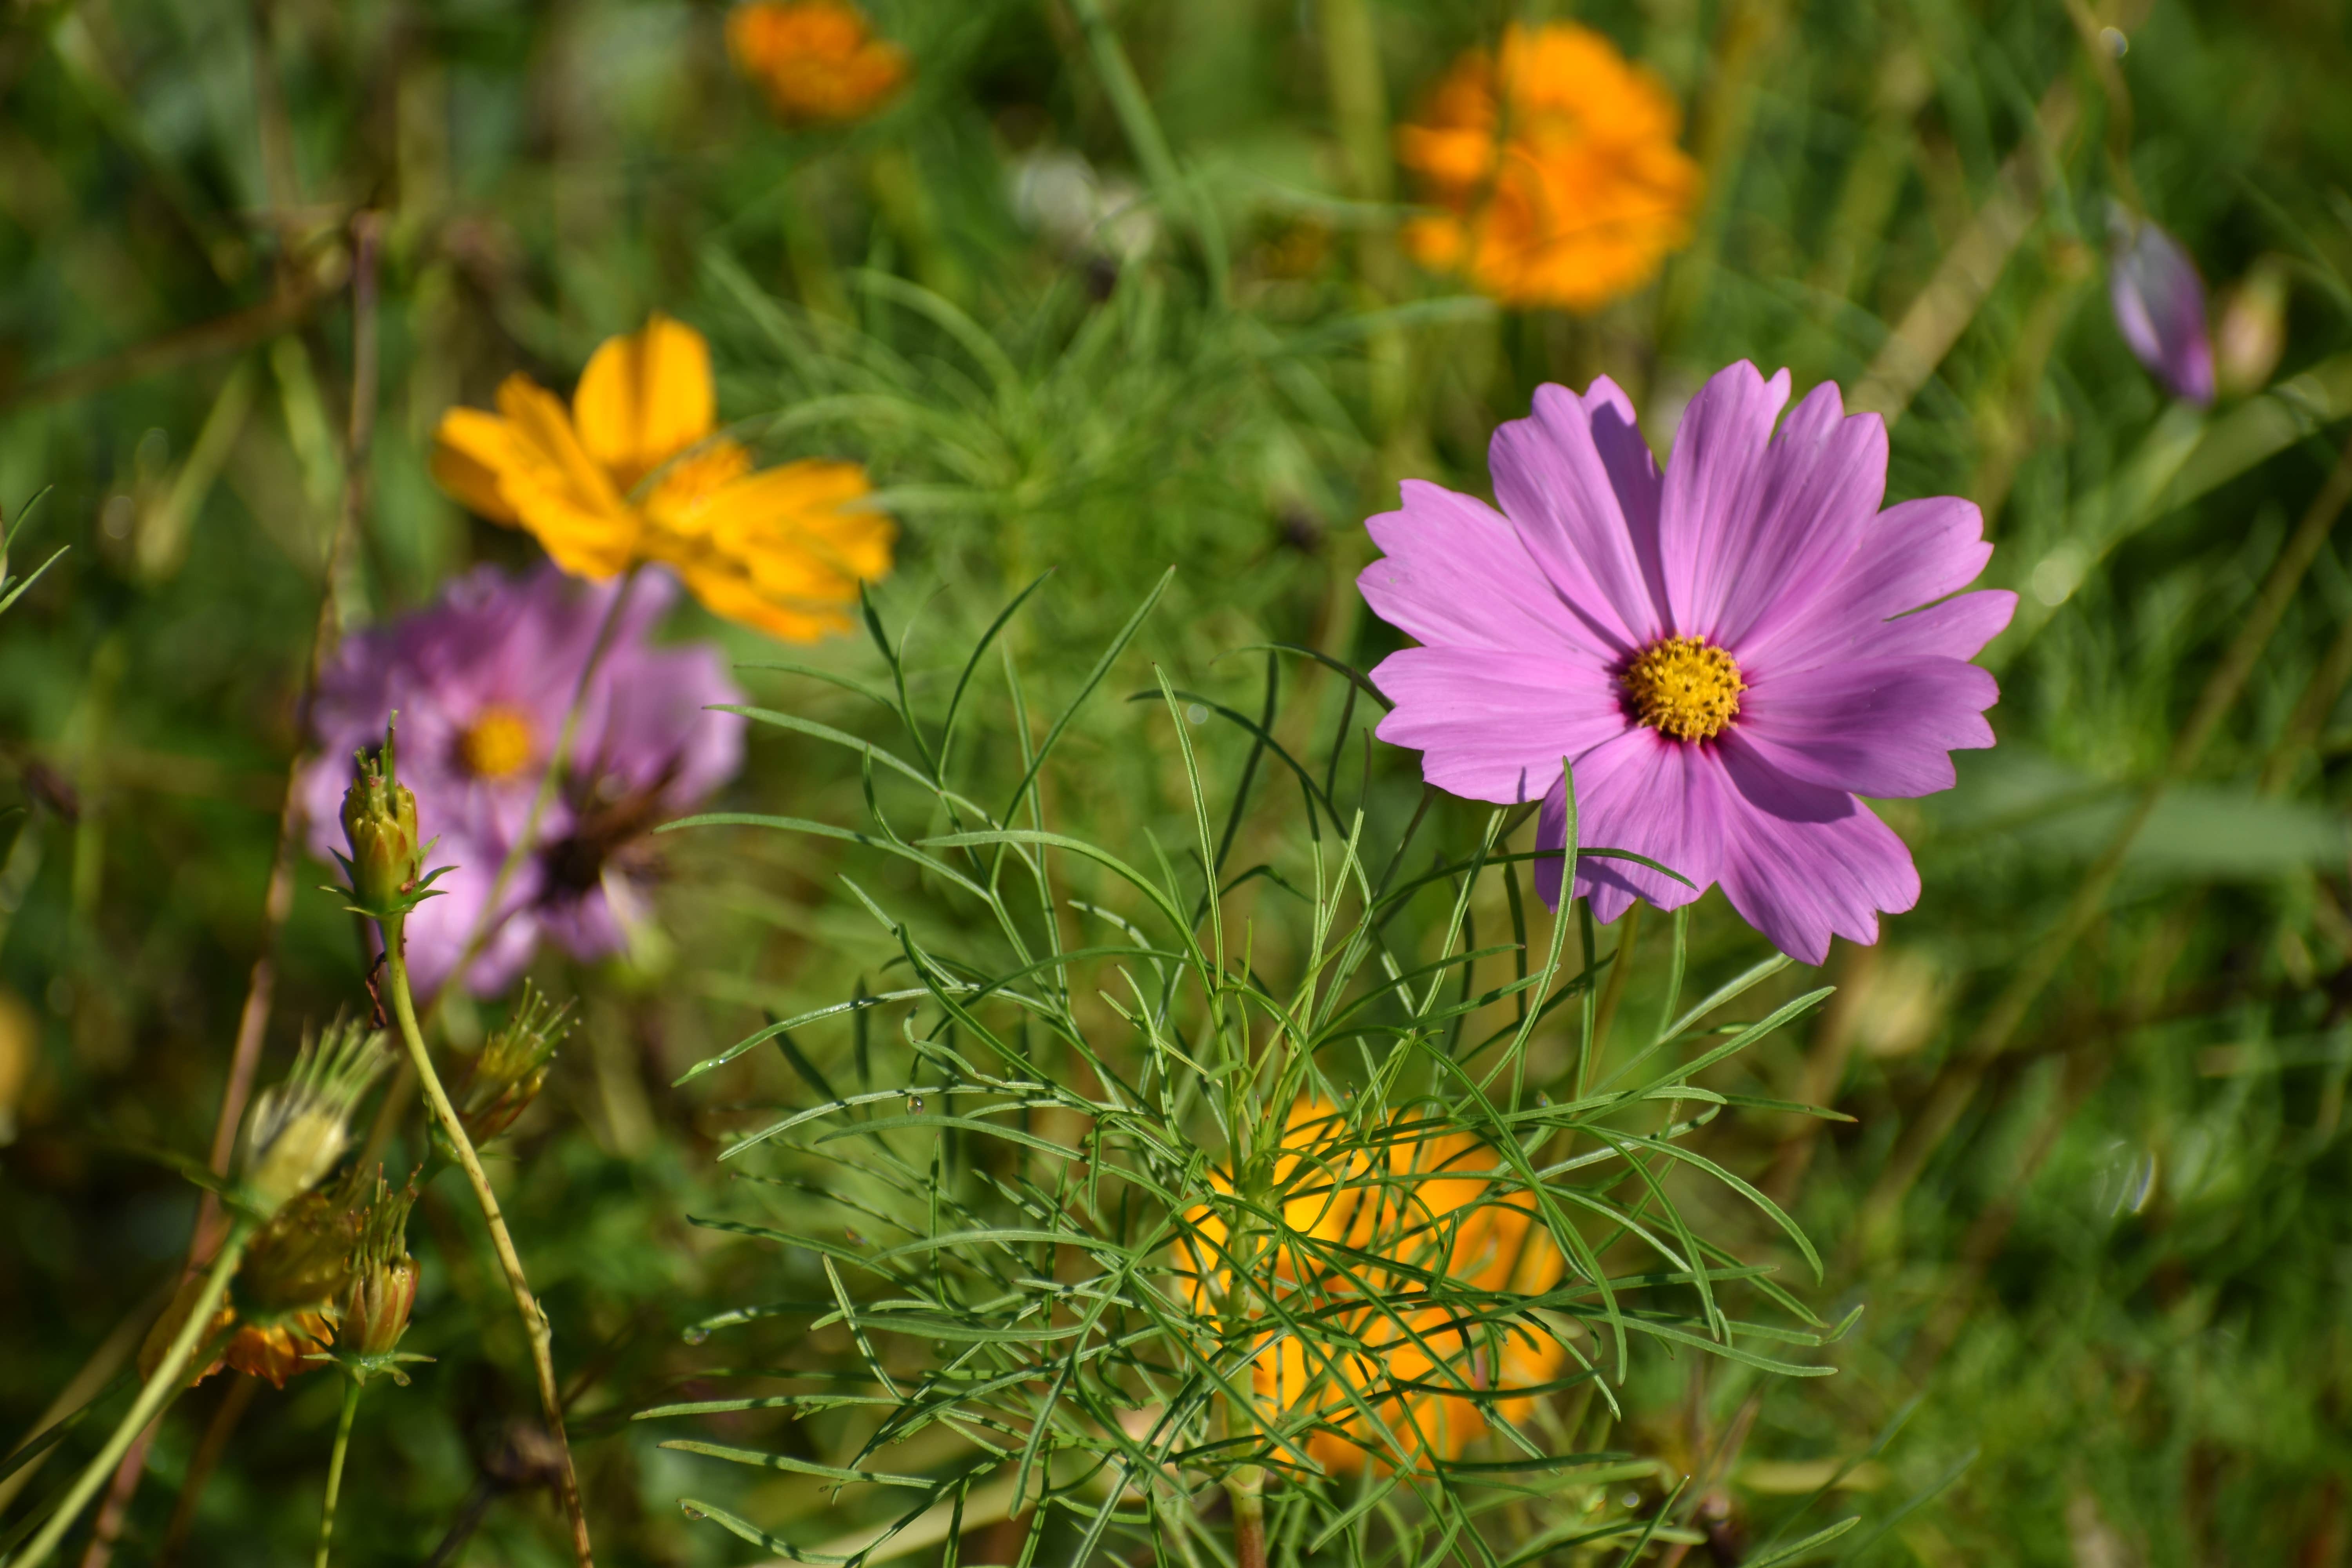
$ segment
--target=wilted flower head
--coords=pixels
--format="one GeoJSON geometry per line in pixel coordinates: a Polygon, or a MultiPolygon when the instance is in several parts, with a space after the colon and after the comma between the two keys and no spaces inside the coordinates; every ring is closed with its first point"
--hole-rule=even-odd
{"type": "Polygon", "coordinates": [[[526,979],[521,999],[507,1025],[493,1033],[474,1058],[468,1075],[455,1099],[467,1138],[478,1149],[503,1133],[539,1095],[557,1046],[569,1026],[566,1017],[571,1004],[555,1005],[526,979]]]}
{"type": "Polygon", "coordinates": [[[851,625],[843,607],[856,602],[860,585],[889,572],[895,528],[887,518],[859,504],[871,489],[862,466],[809,459],[756,471],[745,448],[715,434],[715,393],[707,342],[695,330],[656,313],[640,333],[609,339],[590,357],[568,412],[559,399],[518,373],[498,390],[498,413],[458,407],[446,414],[436,433],[432,471],[443,489],[486,519],[530,531],[564,571],[593,579],[608,578],[639,560],[667,563],[712,612],[786,640],[808,642],[851,625]]]}
{"type": "Polygon", "coordinates": [[[256,1237],[233,1283],[229,1300],[236,1311],[236,1329],[224,1355],[229,1368],[283,1386],[289,1377],[317,1367],[310,1358],[331,1343],[335,1334],[330,1320],[350,1279],[350,1255],[362,1218],[345,1183],[333,1189],[310,1191],[288,1204],[256,1237]]]}
{"type": "MultiPolygon", "coordinates": [[[[434,605],[345,641],[322,678],[312,716],[322,757],[301,782],[314,851],[328,849],[342,771],[333,760],[400,710],[402,775],[415,793],[420,830],[438,838],[433,860],[453,867],[436,887],[447,895],[423,904],[406,921],[412,982],[428,994],[446,983],[483,913],[496,873],[523,829],[566,714],[618,584],[583,585],[545,565],[518,582],[486,565],[451,584],[434,605]]],[[[627,923],[641,920],[646,866],[636,843],[646,826],[700,802],[740,767],[743,720],[706,709],[745,700],[710,646],[652,647],[649,634],[677,593],[667,574],[652,570],[636,578],[586,694],[562,788],[540,822],[540,848],[511,882],[467,982],[479,994],[509,986],[547,934],[583,959],[603,956],[625,945],[627,923]]]]}
{"type": "Polygon", "coordinates": [[[1461,58],[1433,90],[1418,121],[1398,129],[1399,161],[1421,178],[1429,199],[1444,211],[1411,221],[1402,237],[1412,257],[1432,269],[1464,272],[1477,288],[1507,304],[1591,310],[1650,281],[1665,256],[1687,243],[1700,184],[1699,168],[1677,145],[1680,112],[1665,85],[1645,68],[1629,64],[1607,38],[1588,27],[1564,23],[1507,28],[1498,55],[1474,49],[1461,58]]]}
{"type": "Polygon", "coordinates": [[[2215,392],[2214,362],[2208,330],[2205,288],[2194,264],[2181,245],[2154,221],[2131,214],[2118,205],[2110,211],[2110,296],[2118,329],[2133,353],[2176,396],[2200,405],[2211,402],[2215,392]]]}
{"type": "Polygon", "coordinates": [[[363,1216],[354,1202],[356,1194],[339,1184],[334,1189],[310,1191],[287,1205],[255,1237],[232,1286],[231,1300],[244,1319],[267,1321],[297,1311],[331,1311],[349,1279],[351,1256],[363,1216]]]}
{"type": "Polygon", "coordinates": [[[349,1138],[348,1120],[356,1101],[387,1064],[383,1035],[338,1021],[317,1040],[304,1043],[287,1080],[257,1095],[245,1124],[239,1181],[242,1201],[265,1221],[316,1185],[341,1158],[349,1138]]]}
{"type": "MultiPolygon", "coordinates": [[[[1277,1315],[1316,1327],[1281,1332],[1251,1361],[1261,1420],[1269,1429],[1300,1432],[1307,1456],[1334,1474],[1452,1461],[1495,1420],[1521,1420],[1532,1396],[1495,1400],[1496,1391],[1535,1388],[1555,1377],[1567,1353],[1559,1340],[1511,1313],[1516,1300],[1553,1289],[1564,1268],[1549,1233],[1535,1226],[1533,1198],[1501,1172],[1498,1155],[1472,1133],[1409,1110],[1369,1140],[1350,1131],[1343,1110],[1309,1096],[1290,1108],[1271,1179],[1284,1233],[1266,1254],[1236,1259],[1229,1225],[1213,1204],[1192,1211],[1183,1250],[1193,1306],[1254,1320],[1277,1315]]],[[[1231,1174],[1216,1172],[1211,1185],[1230,1195],[1231,1174]]]]}
{"type": "MultiPolygon", "coordinates": [[[[417,1289],[419,1270],[405,1248],[404,1228],[416,1192],[413,1180],[401,1194],[393,1194],[379,1171],[373,1199],[366,1211],[348,1262],[349,1279],[337,1332],[338,1342],[360,1354],[372,1357],[391,1355],[406,1328],[417,1289]]],[[[394,1378],[404,1381],[404,1376],[394,1368],[394,1378]]]]}
{"type": "MultiPolygon", "coordinates": [[[[1990,746],[1994,679],[1967,661],[2010,621],[2016,596],[1994,590],[1958,595],[1988,562],[1978,507],[1958,498],[1925,498],[1884,509],[1886,432],[1876,414],[1845,417],[1836,386],[1823,383],[1772,430],[1790,393],[1787,371],[1768,381],[1744,361],[1716,374],[1687,407],[1662,476],[1622,392],[1602,377],[1581,397],[1557,384],[1538,389],[1532,417],[1499,427],[1489,458],[1500,510],[1427,483],[1405,481],[1402,508],[1368,524],[1384,556],[1359,577],[1370,606],[1424,645],[1391,655],[1371,677],[1396,705],[1378,727],[1383,740],[1422,750],[1427,782],[1461,795],[1501,803],[1542,800],[1538,847],[1556,850],[1565,843],[1565,758],[1573,771],[1580,844],[1647,856],[1688,881],[1625,860],[1580,856],[1574,891],[1612,921],[1638,896],[1664,909],[1685,905],[1718,880],[1739,914],[1791,958],[1820,963],[1832,933],[1874,942],[1879,912],[1909,910],[1920,888],[1907,847],[1856,796],[1917,796],[1952,786],[1950,750],[1990,746]]],[[[1538,862],[1538,888],[1556,904],[1561,862],[1538,862]]]]}
{"type": "MultiPolygon", "coordinates": [[[[193,1384],[226,1365],[233,1371],[268,1380],[276,1386],[318,1364],[313,1358],[335,1338],[331,1320],[350,1279],[352,1251],[363,1222],[350,1183],[304,1192],[288,1203],[253,1237],[228,1295],[219,1302],[206,1337],[215,1342],[215,1354],[191,1366],[187,1381],[193,1384]]],[[[191,1275],[144,1341],[141,1354],[142,1376],[151,1375],[193,1310],[204,1286],[201,1277],[191,1275]]]]}
{"type": "Polygon", "coordinates": [[[842,123],[865,117],[898,92],[909,72],[908,58],[896,45],[873,37],[863,13],[839,0],[761,0],[737,5],[727,19],[728,45],[739,68],[761,87],[776,116],[789,124],[842,123]]]}

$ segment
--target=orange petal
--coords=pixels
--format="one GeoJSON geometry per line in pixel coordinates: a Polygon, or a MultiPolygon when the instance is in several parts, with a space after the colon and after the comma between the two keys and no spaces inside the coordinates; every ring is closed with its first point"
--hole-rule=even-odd
{"type": "Polygon", "coordinates": [[[488,520],[509,526],[517,526],[520,520],[500,489],[500,476],[513,464],[513,434],[507,421],[484,410],[458,407],[446,412],[436,431],[430,467],[433,479],[454,500],[488,520]]]}
{"type": "Polygon", "coordinates": [[[638,513],[625,503],[604,471],[583,447],[560,401],[520,374],[502,384],[498,402],[512,432],[511,464],[500,475],[500,492],[563,571],[592,578],[609,577],[626,567],[635,553],[644,530],[638,513]]]}
{"type": "Polygon", "coordinates": [[[715,427],[715,393],[707,341],[696,330],[656,312],[641,332],[608,339],[592,355],[574,393],[573,415],[582,446],[609,474],[615,488],[625,494],[667,460],[708,437],[715,427]]]}

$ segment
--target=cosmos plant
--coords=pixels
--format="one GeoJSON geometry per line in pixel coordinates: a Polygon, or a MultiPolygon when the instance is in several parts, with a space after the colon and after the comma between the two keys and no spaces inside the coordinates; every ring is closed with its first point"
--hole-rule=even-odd
{"type": "Polygon", "coordinates": [[[1360,675],[1313,663],[1340,724],[1328,761],[1288,751],[1276,655],[1249,713],[1160,679],[1135,696],[1184,824],[1181,842],[1097,843],[1063,826],[1036,781],[1150,610],[1147,600],[1011,772],[947,743],[969,707],[996,700],[1012,732],[1033,733],[1017,663],[992,657],[1011,609],[970,654],[944,707],[910,704],[899,636],[871,622],[898,738],[886,744],[771,710],[754,717],[861,755],[871,818],[856,828],[786,816],[705,816],[673,827],[850,839],[880,858],[845,878],[897,958],[855,994],[770,1024],[685,1075],[694,1079],[756,1050],[781,1049],[803,1081],[795,1104],[749,1123],[720,1157],[748,1177],[730,1212],[698,1221],[777,1248],[776,1287],[688,1330],[696,1343],[774,1319],[848,1340],[852,1369],[644,1411],[675,1449],[719,1463],[808,1474],[839,1489],[822,1540],[753,1506],[684,1498],[686,1512],[793,1561],[882,1561],[1003,1521],[1026,1535],[1018,1561],[1400,1564],[1586,1544],[1619,1556],[1689,1514],[1680,1498],[1628,1505],[1625,1464],[1601,1443],[1638,1360],[1698,1353],[1789,1376],[1823,1373],[1811,1351],[1836,1333],[1778,1278],[1779,1259],[1819,1274],[1813,1245],[1767,1196],[1687,1146],[1692,1131],[1744,1104],[1704,1075],[1819,1004],[1823,989],[1751,1013],[1741,1001],[1788,961],[1772,954],[1703,995],[1686,994],[1685,917],[1675,918],[1654,1020],[1619,1025],[1631,944],[1600,954],[1586,911],[1525,896],[1535,868],[1580,890],[1629,869],[1673,881],[1660,861],[1596,842],[1565,784],[1549,852],[1507,847],[1539,810],[1541,778],[1515,804],[1457,815],[1432,790],[1406,822],[1340,774],[1366,745],[1359,709],[1386,702],[1360,675]],[[860,1410],[866,1439],[844,1463],[817,1465],[801,1438],[755,1447],[738,1417],[755,1409],[801,1420],[860,1410]],[[1748,1258],[1685,1207],[1691,1181],[1715,1184],[1778,1245],[1748,1258]],[[951,948],[935,943],[942,904],[975,916],[951,948]],[[903,898],[881,882],[892,863],[915,874],[903,898]],[[855,1062],[855,1082],[836,1082],[815,1060],[855,1062]]]}

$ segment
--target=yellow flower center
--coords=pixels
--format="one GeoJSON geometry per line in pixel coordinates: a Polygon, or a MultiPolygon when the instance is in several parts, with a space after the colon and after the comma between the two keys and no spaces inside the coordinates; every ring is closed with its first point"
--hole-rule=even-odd
{"type": "Polygon", "coordinates": [[[1747,689],[1738,666],[1727,652],[1697,637],[1674,636],[1654,642],[1635,658],[1622,678],[1622,685],[1638,721],[1678,740],[1692,742],[1715,738],[1738,716],[1739,694],[1747,689]]]}
{"type": "Polygon", "coordinates": [[[531,759],[533,737],[530,721],[524,713],[509,706],[495,705],[485,708],[458,740],[458,753],[467,770],[483,779],[501,779],[520,771],[531,759]]]}

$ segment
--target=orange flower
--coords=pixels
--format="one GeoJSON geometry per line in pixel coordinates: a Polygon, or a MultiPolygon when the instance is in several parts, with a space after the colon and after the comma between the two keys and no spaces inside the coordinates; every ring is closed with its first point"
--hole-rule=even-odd
{"type": "Polygon", "coordinates": [[[1549,24],[1532,30],[1515,25],[1506,31],[1498,59],[1479,49],[1463,55],[1431,94],[1419,122],[1397,131],[1398,159],[1420,176],[1441,213],[1411,220],[1402,236],[1409,252],[1426,268],[1465,273],[1477,288],[1507,304],[1591,310],[1650,281],[1666,255],[1687,242],[1701,178],[1696,165],[1676,144],[1680,111],[1663,82],[1646,68],[1630,64],[1602,35],[1574,24],[1549,24]]]}
{"type": "Polygon", "coordinates": [[[586,578],[607,578],[638,561],[665,562],[713,612],[787,640],[808,641],[851,626],[841,606],[855,603],[861,584],[889,571],[895,527],[886,516],[855,505],[870,492],[864,468],[854,463],[809,459],[756,471],[742,447],[715,436],[715,393],[706,340],[693,330],[656,313],[640,333],[608,340],[591,356],[568,412],[558,398],[520,374],[509,376],[497,393],[498,413],[459,407],[446,414],[436,436],[433,475],[449,494],[490,521],[529,530],[563,570],[586,578]]]}
{"type": "Polygon", "coordinates": [[[838,0],[763,0],[736,6],[727,21],[728,43],[739,68],[761,87],[777,116],[791,124],[839,123],[861,119],[898,92],[910,70],[903,49],[872,37],[863,14],[838,0]]]}
{"type": "MultiPolygon", "coordinates": [[[[1241,1309],[1249,1319],[1265,1315],[1265,1293],[1281,1300],[1286,1311],[1321,1326],[1313,1336],[1285,1331],[1253,1361],[1254,1387],[1265,1418],[1292,1424],[1302,1402],[1311,1401],[1319,1422],[1300,1446],[1330,1473],[1356,1473],[1370,1459],[1386,1468],[1397,1458],[1454,1459],[1496,1418],[1524,1419],[1533,1396],[1487,1403],[1447,1388],[1484,1391],[1538,1386],[1556,1377],[1567,1353],[1559,1341],[1521,1321],[1474,1324],[1454,1306],[1417,1306],[1441,1287],[1445,1293],[1539,1294],[1558,1284],[1564,1265],[1548,1233],[1532,1226],[1534,1201],[1524,1189],[1496,1192],[1497,1156],[1473,1134],[1400,1119],[1383,1150],[1347,1138],[1344,1113],[1328,1101],[1304,1097],[1290,1110],[1273,1177],[1288,1236],[1255,1269],[1260,1282],[1241,1309]]],[[[1209,1310],[1234,1296],[1228,1226],[1211,1207],[1189,1213],[1190,1298],[1196,1310],[1209,1310]]],[[[1215,1191],[1231,1193],[1230,1178],[1213,1172],[1215,1191]]]]}

